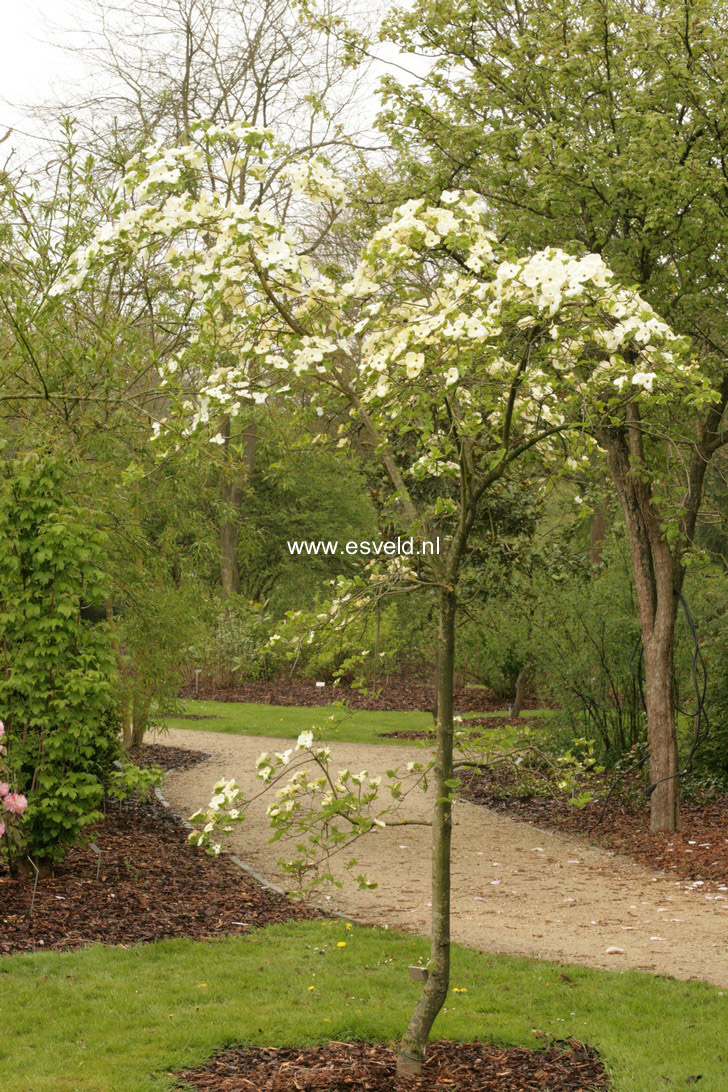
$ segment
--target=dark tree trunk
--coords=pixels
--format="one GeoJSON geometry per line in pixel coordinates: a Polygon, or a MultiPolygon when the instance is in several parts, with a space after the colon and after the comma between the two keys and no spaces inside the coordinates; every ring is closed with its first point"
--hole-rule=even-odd
{"type": "Polygon", "coordinates": [[[603,547],[607,532],[607,508],[605,503],[601,503],[596,506],[591,519],[590,528],[590,556],[592,564],[597,565],[601,563],[603,558],[603,547]]]}
{"type": "Polygon", "coordinates": [[[238,553],[239,537],[239,515],[242,509],[243,495],[242,481],[253,474],[257,441],[257,433],[254,426],[250,427],[245,435],[245,448],[244,463],[237,462],[230,447],[231,433],[230,417],[225,417],[221,431],[225,441],[223,447],[226,463],[222,478],[221,489],[225,512],[220,529],[221,575],[222,592],[225,597],[239,593],[241,585],[238,553]]]}
{"type": "Polygon", "coordinates": [[[653,634],[645,650],[645,700],[647,708],[649,752],[650,798],[650,828],[652,832],[680,830],[678,760],[677,736],[672,684],[673,670],[673,650],[672,643],[674,622],[663,634],[653,634]]]}
{"type": "Polygon", "coordinates": [[[531,668],[531,664],[528,660],[520,670],[516,679],[515,685],[514,698],[510,711],[511,718],[518,718],[522,711],[526,693],[526,686],[531,668]]]}
{"type": "Polygon", "coordinates": [[[143,743],[145,732],[149,723],[149,713],[150,701],[136,696],[133,702],[133,718],[131,732],[131,749],[140,748],[143,743]]]}
{"type": "Polygon", "coordinates": [[[672,694],[674,637],[676,618],[676,591],[680,588],[682,574],[663,535],[661,523],[653,501],[650,481],[644,470],[639,413],[635,404],[629,404],[627,429],[610,429],[603,436],[608,465],[624,514],[630,540],[634,577],[638,601],[645,670],[645,701],[647,709],[650,787],[650,831],[676,831],[680,828],[677,731],[672,694]]]}
{"type": "Polygon", "coordinates": [[[242,490],[236,478],[236,470],[230,450],[230,418],[226,417],[221,431],[225,439],[224,448],[226,463],[221,484],[222,499],[224,506],[224,514],[220,529],[221,575],[222,592],[225,597],[238,593],[240,589],[240,580],[238,554],[239,527],[237,517],[242,505],[242,490]]]}
{"type": "Polygon", "coordinates": [[[437,732],[436,763],[433,773],[433,789],[436,799],[433,815],[432,840],[432,910],[431,947],[427,981],[398,1050],[397,1073],[402,1076],[420,1073],[432,1025],[447,997],[450,969],[450,872],[452,813],[451,801],[453,772],[453,697],[456,597],[454,590],[445,588],[440,594],[437,669],[437,732]]]}

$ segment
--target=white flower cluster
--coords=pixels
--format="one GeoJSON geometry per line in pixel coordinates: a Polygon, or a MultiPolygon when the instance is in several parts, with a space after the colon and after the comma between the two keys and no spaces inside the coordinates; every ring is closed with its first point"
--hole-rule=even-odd
{"type": "Polygon", "coordinates": [[[232,832],[235,825],[243,821],[244,815],[238,804],[241,791],[235,781],[222,779],[215,784],[212,797],[206,809],[200,809],[189,817],[189,822],[199,828],[190,833],[188,840],[193,845],[207,847],[208,853],[218,856],[222,849],[222,842],[216,839],[232,832]]]}
{"type": "MultiPolygon", "coordinates": [[[[352,277],[341,285],[320,272],[306,247],[305,230],[296,239],[286,232],[272,207],[222,202],[218,193],[197,186],[193,192],[180,192],[180,181],[217,142],[233,146],[227,163],[232,171],[246,155],[260,163],[280,153],[268,132],[239,124],[201,127],[203,139],[175,149],[151,148],[128,171],[129,184],[146,186],[147,202],[138,208],[119,206],[114,224],[101,229],[85,252],[76,255],[65,283],[75,288],[114,251],[148,250],[155,240],[174,236],[166,255],[178,287],[190,292],[200,305],[197,335],[168,367],[168,374],[205,375],[206,361],[225,354],[226,366],[209,369],[196,394],[183,405],[189,431],[208,426],[223,413],[237,414],[246,403],[261,405],[288,392],[296,381],[323,380],[363,406],[380,432],[406,435],[413,477],[459,477],[462,463],[456,446],[432,437],[434,432],[455,430],[475,461],[499,445],[508,406],[510,434],[523,438],[578,418],[580,424],[631,397],[654,396],[700,384],[693,368],[674,359],[682,350],[668,328],[636,292],[620,287],[599,254],[574,257],[555,247],[514,260],[487,229],[481,200],[470,192],[446,191],[437,205],[421,199],[405,202],[370,240],[352,277]]],[[[284,171],[294,188],[312,199],[342,201],[346,187],[320,158],[309,157],[288,161],[284,171]]],[[[343,425],[338,444],[346,447],[348,433],[343,425]]]]}
{"type": "Polygon", "coordinates": [[[346,203],[347,187],[322,160],[315,156],[305,160],[292,161],[285,166],[281,173],[289,180],[294,193],[302,194],[314,201],[331,201],[341,208],[346,203]]]}

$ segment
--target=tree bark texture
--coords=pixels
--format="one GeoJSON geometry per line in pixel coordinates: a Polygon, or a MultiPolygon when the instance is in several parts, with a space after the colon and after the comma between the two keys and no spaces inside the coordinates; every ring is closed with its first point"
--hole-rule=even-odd
{"type": "Polygon", "coordinates": [[[427,980],[397,1053],[397,1073],[402,1076],[420,1073],[431,1028],[447,996],[450,971],[450,888],[452,813],[452,786],[447,784],[453,780],[453,694],[456,605],[455,590],[444,588],[440,594],[437,669],[437,735],[436,762],[433,772],[433,786],[436,797],[433,814],[432,839],[432,907],[431,948],[427,980]]]}
{"type": "Polygon", "coordinates": [[[620,501],[629,533],[633,570],[638,601],[645,670],[645,699],[648,728],[650,791],[650,827],[653,832],[678,830],[680,825],[677,733],[675,711],[672,698],[673,656],[677,598],[682,575],[665,538],[653,499],[650,480],[644,471],[640,425],[637,406],[629,405],[627,427],[607,430],[602,438],[607,454],[608,467],[620,501]]]}

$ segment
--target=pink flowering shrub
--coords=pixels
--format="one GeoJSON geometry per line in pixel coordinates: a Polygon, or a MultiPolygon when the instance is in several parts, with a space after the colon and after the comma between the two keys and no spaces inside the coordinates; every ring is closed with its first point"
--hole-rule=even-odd
{"type": "Polygon", "coordinates": [[[5,734],[4,722],[0,719],[0,779],[0,837],[0,859],[8,854],[11,847],[18,849],[22,847],[24,841],[22,829],[22,817],[28,805],[28,801],[25,795],[10,791],[10,772],[8,763],[7,746],[4,742],[5,734]]]}

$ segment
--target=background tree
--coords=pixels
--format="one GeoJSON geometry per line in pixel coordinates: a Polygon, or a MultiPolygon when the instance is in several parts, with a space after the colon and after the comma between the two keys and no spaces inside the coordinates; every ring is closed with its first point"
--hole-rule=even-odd
{"type": "Polygon", "coordinates": [[[725,167],[728,137],[723,93],[728,67],[725,6],[696,0],[645,5],[617,0],[512,4],[509,0],[483,0],[457,7],[426,0],[389,16],[382,35],[407,52],[421,52],[434,60],[427,78],[407,87],[390,76],[383,82],[387,106],[379,121],[398,153],[396,193],[429,194],[454,185],[471,187],[486,199],[494,231],[519,247],[561,246],[575,253],[600,253],[625,283],[633,283],[678,333],[690,335],[698,360],[715,387],[715,400],[668,437],[654,433],[635,408],[625,420],[603,430],[600,439],[630,537],[645,659],[650,752],[651,829],[675,830],[679,823],[677,734],[671,691],[676,611],[710,460],[728,437],[723,423],[728,397],[726,305],[726,246],[725,167]]]}
{"type": "MultiPolygon", "coordinates": [[[[287,0],[162,0],[133,0],[120,9],[105,0],[85,4],[84,31],[92,39],[83,54],[97,80],[97,92],[65,102],[62,111],[77,118],[83,137],[96,152],[96,172],[116,182],[133,155],[156,140],[167,143],[188,140],[194,124],[204,121],[221,126],[244,121],[253,126],[272,127],[294,155],[321,153],[337,164],[357,157],[352,138],[357,132],[355,103],[366,77],[344,66],[344,47],[301,18],[287,0]]],[[[218,508],[221,588],[225,597],[241,592],[240,555],[247,551],[239,536],[245,529],[245,482],[255,471],[260,440],[251,414],[239,419],[223,418],[220,433],[224,439],[217,456],[221,503],[218,508]]],[[[280,169],[284,158],[261,176],[244,159],[236,165],[234,147],[211,145],[206,162],[207,184],[227,202],[266,202],[293,225],[301,210],[291,200],[291,188],[280,169]]],[[[145,275],[134,291],[146,303],[158,336],[177,325],[179,337],[188,335],[183,316],[167,306],[160,285],[145,275]]],[[[318,210],[319,228],[324,237],[331,226],[318,210]]]]}

